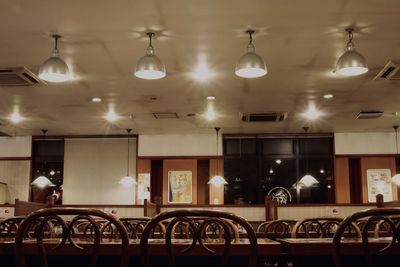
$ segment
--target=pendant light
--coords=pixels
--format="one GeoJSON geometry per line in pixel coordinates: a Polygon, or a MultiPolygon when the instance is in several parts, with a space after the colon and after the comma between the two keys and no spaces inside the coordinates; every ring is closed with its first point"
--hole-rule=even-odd
{"type": "MultiPolygon", "coordinates": [[[[49,180],[46,176],[45,174],[46,170],[46,159],[44,162],[44,170],[42,171],[42,175],[38,176],[31,184],[31,185],[42,189],[48,187],[55,187],[56,185],[49,180]]],[[[43,136],[44,138],[47,132],[47,129],[42,129],[43,136]]]]}
{"type": "Polygon", "coordinates": [[[40,67],[39,71],[39,75],[40,79],[50,82],[55,82],[55,83],[68,81],[71,80],[71,77],[68,65],[60,58],[58,47],[58,40],[62,37],[57,34],[51,35],[55,42],[55,46],[52,52],[51,57],[44,62],[40,67]]]}
{"type": "Polygon", "coordinates": [[[218,164],[219,161],[218,156],[218,134],[220,129],[221,128],[217,127],[215,128],[214,128],[216,132],[217,140],[216,145],[217,143],[217,153],[216,168],[216,172],[215,176],[210,179],[208,183],[209,184],[215,185],[215,186],[219,187],[219,186],[228,184],[227,182],[222,176],[218,175],[218,169],[219,171],[218,164]]]}
{"type": "Polygon", "coordinates": [[[137,184],[136,180],[130,175],[130,167],[129,169],[130,163],[130,140],[129,136],[132,129],[126,129],[127,133],[127,140],[128,138],[127,144],[128,142],[127,149],[127,175],[122,178],[119,182],[122,186],[126,187],[130,187],[135,184],[137,184]]]}
{"type": "MultiPolygon", "coordinates": [[[[305,143],[306,162],[306,174],[299,180],[299,184],[308,187],[312,186],[319,183],[309,172],[308,167],[308,158],[307,139],[305,143]]],[[[304,132],[305,130],[306,138],[308,133],[309,127],[303,127],[304,132]]]]}
{"type": "MultiPolygon", "coordinates": [[[[394,131],[395,129],[395,137],[396,153],[396,159],[399,153],[398,150],[398,142],[397,131],[398,127],[396,124],[395,126],[393,126],[394,131]]],[[[392,179],[392,183],[393,182],[400,186],[400,174],[398,173],[397,173],[390,179],[392,179]]]]}
{"type": "Polygon", "coordinates": [[[336,66],[336,73],[340,75],[347,76],[355,76],[363,74],[368,71],[366,60],[363,55],[362,55],[355,50],[355,46],[353,42],[353,34],[354,28],[347,28],[346,31],[348,34],[349,40],[347,44],[347,50],[338,60],[336,66]]]}
{"type": "Polygon", "coordinates": [[[255,51],[255,47],[253,43],[253,38],[254,30],[249,30],[245,32],[249,35],[249,42],[247,46],[247,52],[243,55],[241,57],[236,65],[235,74],[240,77],[247,78],[255,78],[263,76],[267,74],[267,68],[265,63],[262,57],[258,55],[255,51]]]}
{"type": "Polygon", "coordinates": [[[148,32],[147,35],[149,38],[149,44],[146,51],[146,55],[139,59],[136,66],[134,75],[139,78],[144,79],[150,79],[148,80],[158,79],[162,78],[166,76],[166,70],[164,65],[158,57],[154,53],[154,49],[152,45],[152,39],[155,34],[152,32],[148,32]]]}

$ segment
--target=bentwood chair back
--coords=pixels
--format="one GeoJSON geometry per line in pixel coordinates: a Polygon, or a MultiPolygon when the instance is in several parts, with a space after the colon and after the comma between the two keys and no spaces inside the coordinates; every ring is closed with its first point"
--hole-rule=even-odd
{"type": "Polygon", "coordinates": [[[283,219],[279,219],[277,220],[269,221],[261,223],[257,228],[257,230],[256,230],[258,234],[262,234],[262,236],[272,239],[279,238],[287,238],[291,237],[292,230],[294,226],[297,222],[296,220],[283,219]]]}
{"type": "Polygon", "coordinates": [[[342,248],[346,242],[345,233],[349,226],[361,220],[363,221],[363,226],[361,234],[360,245],[362,247],[363,257],[358,257],[359,266],[371,267],[376,266],[396,266],[400,257],[399,249],[400,251],[400,224],[398,221],[398,217],[400,214],[400,208],[376,208],[357,212],[343,220],[336,231],[333,240],[333,246],[335,267],[347,266],[344,257],[348,251],[342,248]],[[380,239],[370,234],[371,230],[384,223],[386,228],[386,236],[380,239]],[[395,262],[393,257],[395,257],[395,262]]]}
{"type": "Polygon", "coordinates": [[[15,216],[17,217],[12,217],[0,222],[0,237],[14,237],[16,233],[20,223],[22,222],[25,217],[21,216],[15,216]]]}
{"type": "MultiPolygon", "coordinates": [[[[59,208],[49,208],[40,210],[32,213],[23,220],[18,229],[15,237],[16,259],[16,267],[26,267],[29,262],[25,259],[26,255],[26,245],[37,246],[33,251],[37,251],[37,256],[40,262],[40,266],[49,267],[48,255],[51,249],[51,254],[56,254],[68,257],[72,250],[77,251],[79,255],[89,255],[88,264],[85,266],[93,267],[97,266],[97,260],[100,255],[99,250],[101,244],[105,242],[110,242],[110,240],[103,238],[100,224],[96,221],[100,220],[110,223],[118,235],[118,240],[113,241],[120,243],[120,256],[119,267],[128,267],[128,259],[129,239],[124,226],[118,219],[99,210],[93,209],[59,208]],[[82,222],[88,222],[91,226],[92,235],[85,238],[85,245],[80,244],[74,237],[77,225],[82,224],[82,222]],[[55,235],[53,235],[49,239],[45,232],[50,224],[55,235]],[[28,234],[33,230],[33,235],[28,234]]],[[[81,266],[82,261],[74,262],[75,266],[81,266]]]]}
{"type": "MultiPolygon", "coordinates": [[[[292,232],[292,238],[328,238],[333,236],[337,229],[339,225],[343,220],[343,218],[333,217],[315,217],[313,218],[308,218],[298,221],[294,226],[292,232]]],[[[348,236],[358,237],[362,235],[361,234],[359,229],[355,223],[349,225],[346,232],[347,237],[348,236]]]]}
{"type": "MultiPolygon", "coordinates": [[[[194,251],[201,251],[207,255],[217,257],[218,265],[211,265],[224,267],[227,266],[230,257],[233,256],[230,252],[234,242],[240,242],[235,240],[236,235],[232,228],[234,226],[239,226],[243,228],[247,235],[245,241],[248,246],[247,263],[247,267],[255,267],[257,264],[257,240],[256,235],[251,225],[244,219],[233,214],[218,211],[206,210],[176,210],[158,214],[149,221],[143,231],[140,242],[140,251],[142,259],[142,267],[150,267],[150,258],[151,250],[154,246],[149,247],[152,230],[161,223],[166,225],[166,231],[164,239],[165,245],[160,247],[165,250],[168,260],[168,267],[175,267],[179,261],[177,256],[184,256],[189,254],[194,251]],[[180,225],[190,234],[186,236],[190,238],[183,246],[182,242],[174,239],[177,229],[176,225],[180,225]],[[221,245],[217,250],[213,245],[217,244],[221,245]],[[173,245],[178,242],[177,246],[173,245]]],[[[193,266],[199,266],[197,261],[193,266]]],[[[184,257],[195,259],[193,257],[184,257]]]]}

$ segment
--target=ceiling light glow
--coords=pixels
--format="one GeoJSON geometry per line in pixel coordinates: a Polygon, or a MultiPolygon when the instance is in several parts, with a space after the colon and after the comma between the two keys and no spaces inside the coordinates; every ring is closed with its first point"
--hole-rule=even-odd
{"type": "Polygon", "coordinates": [[[192,74],[192,76],[195,80],[200,81],[207,81],[211,79],[214,76],[212,72],[209,68],[205,60],[200,60],[197,65],[196,68],[192,74]]]}
{"type": "Polygon", "coordinates": [[[92,102],[97,103],[102,102],[102,99],[99,97],[93,97],[92,100],[92,102]]]}
{"type": "Polygon", "coordinates": [[[16,123],[18,123],[22,121],[23,119],[23,118],[19,112],[18,110],[14,110],[14,111],[10,116],[9,118],[11,122],[16,123]]]}
{"type": "Polygon", "coordinates": [[[322,98],[327,99],[332,99],[333,98],[333,94],[326,94],[322,96],[324,97],[322,98]]]}
{"type": "Polygon", "coordinates": [[[107,113],[105,117],[106,120],[110,122],[115,122],[118,118],[119,120],[119,117],[115,112],[114,110],[110,109],[107,113]]]}
{"type": "Polygon", "coordinates": [[[315,105],[311,103],[308,108],[303,114],[303,116],[310,120],[316,120],[322,116],[324,114],[321,111],[317,110],[316,106],[315,105]]]}

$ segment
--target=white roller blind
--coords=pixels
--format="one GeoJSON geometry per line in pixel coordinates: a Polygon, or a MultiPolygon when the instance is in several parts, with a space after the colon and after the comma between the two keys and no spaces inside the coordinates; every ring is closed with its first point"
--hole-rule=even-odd
{"type": "Polygon", "coordinates": [[[14,203],[15,198],[17,198],[24,201],[28,201],[29,190],[30,168],[30,160],[11,160],[13,161],[5,160],[0,160],[0,182],[5,183],[6,185],[1,192],[2,196],[0,196],[1,202],[14,203]]]}
{"type": "MultiPolygon", "coordinates": [[[[126,188],[118,183],[121,178],[126,175],[127,169],[127,139],[122,138],[120,139],[71,139],[65,140],[64,163],[63,204],[135,204],[135,199],[136,185],[126,188]]],[[[130,139],[130,175],[136,179],[136,139],[130,139]]]]}

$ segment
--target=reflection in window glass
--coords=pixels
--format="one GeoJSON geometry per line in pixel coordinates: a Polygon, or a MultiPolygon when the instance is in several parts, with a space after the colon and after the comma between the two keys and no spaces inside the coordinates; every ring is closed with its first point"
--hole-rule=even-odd
{"type": "Polygon", "coordinates": [[[332,137],[304,138],[283,138],[253,138],[251,142],[236,141],[236,149],[239,153],[226,153],[230,151],[227,146],[236,139],[225,140],[224,174],[229,184],[225,186],[225,204],[240,203],[245,203],[260,204],[264,203],[264,198],[268,195],[272,196],[279,202],[283,204],[288,203],[327,203],[334,202],[334,192],[332,142],[332,137]],[[308,187],[299,182],[302,177],[307,174],[311,175],[319,182],[308,187]],[[241,153],[244,151],[254,151],[254,153],[241,153]]]}

